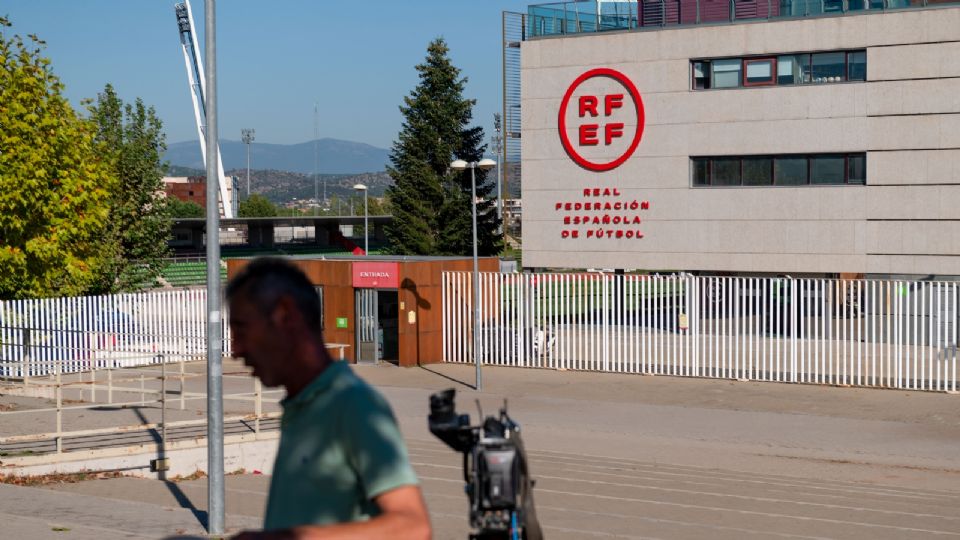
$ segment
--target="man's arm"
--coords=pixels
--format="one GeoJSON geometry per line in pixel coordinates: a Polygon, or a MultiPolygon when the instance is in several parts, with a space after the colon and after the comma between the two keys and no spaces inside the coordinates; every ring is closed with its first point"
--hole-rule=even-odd
{"type": "Polygon", "coordinates": [[[427,511],[420,488],[414,485],[406,485],[387,491],[375,497],[374,501],[381,510],[381,514],[367,521],[323,526],[299,526],[289,530],[256,532],[246,531],[234,537],[233,540],[361,540],[384,538],[403,540],[429,540],[431,536],[431,527],[427,511]]]}

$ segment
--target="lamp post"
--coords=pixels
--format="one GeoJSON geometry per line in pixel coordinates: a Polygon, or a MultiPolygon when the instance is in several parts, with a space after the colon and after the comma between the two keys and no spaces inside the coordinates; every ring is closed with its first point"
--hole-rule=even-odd
{"type": "Polygon", "coordinates": [[[246,147],[246,158],[247,163],[246,172],[246,194],[249,199],[250,195],[250,146],[255,138],[255,129],[242,129],[242,140],[246,147]]]}
{"type": "Polygon", "coordinates": [[[367,194],[368,190],[366,185],[362,184],[357,184],[352,187],[358,191],[362,191],[364,198],[364,246],[365,256],[369,256],[368,239],[369,235],[368,226],[368,217],[367,194]]]}
{"type": "Polygon", "coordinates": [[[478,264],[477,215],[475,170],[478,168],[482,170],[488,170],[496,166],[496,161],[486,158],[476,162],[468,162],[459,159],[454,161],[450,164],[451,170],[462,171],[469,168],[471,172],[472,229],[473,259],[473,274],[472,278],[473,286],[473,348],[476,370],[476,391],[482,391],[481,365],[479,351],[479,308],[478,289],[479,275],[478,264]]]}

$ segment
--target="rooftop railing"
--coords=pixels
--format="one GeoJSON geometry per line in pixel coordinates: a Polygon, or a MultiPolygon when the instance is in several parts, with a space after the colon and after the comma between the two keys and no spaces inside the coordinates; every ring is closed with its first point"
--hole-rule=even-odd
{"type": "Polygon", "coordinates": [[[686,25],[729,23],[745,21],[828,16],[892,10],[920,9],[938,5],[960,5],[959,0],[640,0],[619,2],[578,1],[537,4],[528,7],[527,18],[526,39],[544,36],[573,34],[686,25]]]}

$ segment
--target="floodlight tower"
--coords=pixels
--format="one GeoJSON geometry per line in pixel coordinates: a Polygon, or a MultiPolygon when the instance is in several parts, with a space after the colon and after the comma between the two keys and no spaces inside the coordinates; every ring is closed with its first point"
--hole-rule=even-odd
{"type": "MultiPolygon", "coordinates": [[[[206,114],[204,97],[206,90],[206,85],[202,61],[199,52],[190,4],[188,0],[182,3],[175,4],[175,9],[180,37],[188,78],[200,142],[202,160],[206,163],[206,147],[205,142],[206,122],[206,114]]],[[[222,217],[229,219],[233,217],[232,191],[224,175],[221,154],[218,145],[216,166],[218,175],[217,179],[220,197],[220,213],[222,217]]]]}
{"type": "Polygon", "coordinates": [[[242,140],[246,147],[246,156],[247,160],[246,175],[246,193],[248,199],[250,196],[250,146],[255,137],[255,129],[242,129],[242,140]]]}

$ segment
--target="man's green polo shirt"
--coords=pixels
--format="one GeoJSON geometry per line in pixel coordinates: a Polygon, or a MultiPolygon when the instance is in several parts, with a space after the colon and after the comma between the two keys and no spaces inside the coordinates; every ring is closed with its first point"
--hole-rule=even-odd
{"type": "Polygon", "coordinates": [[[417,479],[410,465],[406,448],[389,404],[378,392],[355,375],[347,363],[335,361],[295,397],[282,400],[283,412],[280,441],[272,477],[264,526],[266,530],[282,529],[304,524],[328,524],[367,520],[380,512],[371,499],[400,486],[417,484],[417,479]]]}

